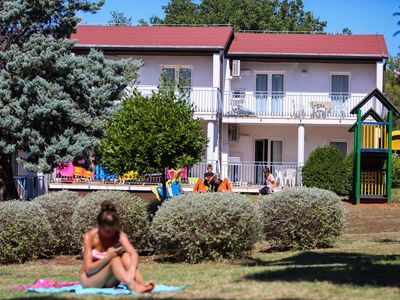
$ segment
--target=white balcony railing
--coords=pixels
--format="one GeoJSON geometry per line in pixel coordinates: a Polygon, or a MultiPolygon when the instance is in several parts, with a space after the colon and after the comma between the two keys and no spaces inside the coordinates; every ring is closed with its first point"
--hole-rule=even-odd
{"type": "MultiPolygon", "coordinates": [[[[200,113],[216,113],[218,105],[218,89],[214,88],[200,88],[194,87],[185,91],[188,95],[190,102],[195,106],[195,112],[200,113]]],[[[152,95],[151,94],[159,89],[155,86],[144,86],[142,85],[137,87],[137,90],[144,96],[152,95]]]]}
{"type": "Polygon", "coordinates": [[[290,186],[301,185],[301,170],[296,162],[276,162],[272,163],[262,162],[253,162],[255,161],[247,162],[243,161],[241,162],[222,162],[222,169],[227,169],[228,178],[233,185],[261,185],[264,183],[263,168],[268,167],[275,178],[277,182],[277,186],[290,186]]]}
{"type": "MultiPolygon", "coordinates": [[[[366,95],[360,94],[334,93],[298,93],[280,92],[276,93],[245,91],[232,91],[224,93],[224,101],[223,114],[226,116],[248,116],[261,117],[265,116],[274,117],[299,118],[356,118],[350,112],[352,108],[358,104],[366,95]]],[[[372,102],[368,102],[363,110],[372,107],[372,102]]]]}

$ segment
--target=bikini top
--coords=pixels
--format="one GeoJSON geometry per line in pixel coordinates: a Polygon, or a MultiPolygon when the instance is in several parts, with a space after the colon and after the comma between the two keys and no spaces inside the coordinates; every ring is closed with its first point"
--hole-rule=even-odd
{"type": "Polygon", "coordinates": [[[101,252],[95,249],[92,249],[92,257],[93,261],[99,260],[103,258],[104,258],[104,256],[108,253],[106,252],[101,252]]]}

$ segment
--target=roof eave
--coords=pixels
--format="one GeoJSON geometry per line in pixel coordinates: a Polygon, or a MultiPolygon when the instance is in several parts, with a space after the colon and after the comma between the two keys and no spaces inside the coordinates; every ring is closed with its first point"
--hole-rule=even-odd
{"type": "Polygon", "coordinates": [[[116,50],[114,49],[133,50],[194,50],[213,51],[225,50],[225,46],[176,46],[154,45],[119,45],[99,44],[75,44],[74,49],[89,49],[93,48],[98,49],[105,49],[103,50],[111,49],[116,50]]]}
{"type": "Polygon", "coordinates": [[[388,58],[388,54],[344,54],[336,53],[332,54],[318,53],[292,53],[278,52],[280,53],[274,52],[228,52],[228,56],[243,56],[248,57],[255,56],[260,57],[264,56],[288,57],[307,57],[330,58],[350,58],[375,59],[379,59],[379,60],[388,58]]]}

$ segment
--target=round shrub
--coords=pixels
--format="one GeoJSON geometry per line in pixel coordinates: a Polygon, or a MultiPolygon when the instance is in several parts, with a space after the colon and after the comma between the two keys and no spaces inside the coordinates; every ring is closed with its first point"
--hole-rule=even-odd
{"type": "Polygon", "coordinates": [[[346,227],[346,220],[347,212],[339,197],[332,192],[316,188],[302,188],[297,187],[284,189],[280,192],[265,196],[259,202],[258,207],[262,220],[264,238],[274,247],[284,249],[288,248],[295,249],[302,249],[323,248],[333,246],[337,239],[346,227]]]}
{"type": "Polygon", "coordinates": [[[6,202],[0,202],[0,264],[13,263],[19,263],[40,258],[49,258],[54,251],[55,243],[54,236],[50,225],[46,217],[45,211],[37,202],[8,201],[6,202]]]}
{"type": "Polygon", "coordinates": [[[78,193],[67,191],[61,191],[59,192],[50,193],[36,198],[34,201],[38,203],[45,209],[47,218],[52,228],[55,237],[56,243],[54,251],[54,254],[73,254],[72,231],[72,216],[75,208],[78,203],[79,199],[78,193]]]}
{"type": "Polygon", "coordinates": [[[166,201],[158,210],[153,220],[151,230],[152,236],[155,242],[157,252],[171,255],[178,259],[193,263],[206,259],[229,258],[237,258],[242,257],[248,253],[260,236],[260,220],[256,210],[248,198],[242,195],[231,193],[213,193],[195,194],[191,193],[166,201]]]}
{"type": "Polygon", "coordinates": [[[392,157],[392,186],[393,188],[397,188],[400,187],[400,156],[397,154],[393,154],[392,157]]]}
{"type": "Polygon", "coordinates": [[[351,195],[353,186],[354,163],[354,160],[353,153],[350,153],[345,157],[343,161],[345,168],[345,172],[343,175],[346,179],[346,181],[343,188],[344,190],[344,195],[351,195]]]}
{"type": "Polygon", "coordinates": [[[127,234],[134,247],[139,251],[148,250],[148,241],[147,237],[149,229],[149,224],[147,210],[147,206],[142,199],[128,192],[104,191],[97,191],[89,194],[82,198],[77,205],[72,218],[75,250],[80,251],[82,246],[82,238],[84,233],[95,226],[97,216],[100,211],[100,205],[103,201],[108,200],[112,201],[116,207],[120,218],[120,224],[121,230],[127,234]]]}
{"type": "Polygon", "coordinates": [[[311,187],[315,187],[332,191],[339,195],[349,195],[349,190],[347,174],[347,169],[340,151],[335,146],[327,146],[323,147],[319,147],[312,151],[305,163],[305,164],[302,170],[302,181],[304,186],[311,187]]]}

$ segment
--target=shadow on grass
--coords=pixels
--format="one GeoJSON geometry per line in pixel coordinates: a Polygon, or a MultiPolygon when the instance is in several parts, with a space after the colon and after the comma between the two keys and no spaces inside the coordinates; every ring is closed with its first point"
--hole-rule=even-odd
{"type": "Polygon", "coordinates": [[[400,240],[388,239],[380,239],[378,240],[374,240],[374,242],[387,244],[396,243],[400,243],[400,240]]]}
{"type": "Polygon", "coordinates": [[[266,270],[248,275],[243,278],[248,280],[265,281],[286,281],[290,282],[299,281],[327,281],[336,284],[350,284],[362,286],[367,285],[387,287],[385,286],[400,286],[400,279],[398,275],[400,272],[400,255],[370,255],[359,253],[325,252],[320,253],[314,252],[305,252],[284,259],[270,262],[265,262],[261,260],[255,259],[247,265],[277,267],[283,267],[276,270],[266,270]]]}

